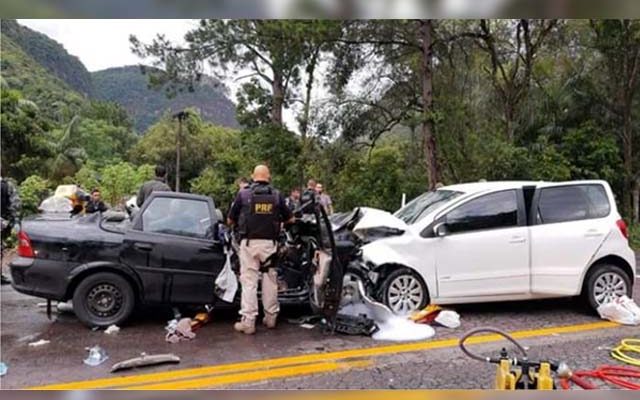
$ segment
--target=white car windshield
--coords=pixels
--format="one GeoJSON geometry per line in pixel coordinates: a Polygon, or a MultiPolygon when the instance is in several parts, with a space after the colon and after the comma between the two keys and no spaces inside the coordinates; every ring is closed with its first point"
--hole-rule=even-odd
{"type": "Polygon", "coordinates": [[[402,220],[408,225],[415,223],[441,205],[463,194],[462,192],[447,190],[438,190],[427,192],[417,197],[408,203],[402,208],[393,215],[402,220]]]}

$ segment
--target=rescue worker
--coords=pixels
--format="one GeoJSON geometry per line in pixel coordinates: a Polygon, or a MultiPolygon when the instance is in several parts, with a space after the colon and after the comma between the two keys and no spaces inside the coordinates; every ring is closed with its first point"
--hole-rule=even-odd
{"type": "Polygon", "coordinates": [[[307,183],[307,187],[303,193],[300,200],[301,204],[303,207],[302,211],[304,214],[312,211],[316,201],[316,189],[317,183],[315,179],[309,179],[307,183]]]}
{"type": "Polygon", "coordinates": [[[270,329],[275,328],[279,311],[277,277],[277,272],[273,267],[265,271],[260,269],[277,250],[277,240],[279,236],[281,225],[294,222],[291,212],[286,206],[284,198],[281,193],[270,185],[271,176],[268,167],[259,164],[253,171],[253,184],[241,190],[236,197],[228,216],[228,225],[233,226],[237,225],[241,240],[240,245],[239,256],[241,273],[240,280],[242,286],[241,299],[241,320],[234,325],[234,330],[248,334],[255,334],[255,322],[258,312],[257,288],[259,279],[262,275],[262,298],[264,313],[263,324],[270,329]]]}
{"type": "Polygon", "coordinates": [[[85,212],[87,213],[104,212],[108,210],[108,208],[101,198],[101,193],[98,188],[94,188],[91,193],[91,197],[90,199],[85,207],[85,212]]]}
{"type": "Polygon", "coordinates": [[[327,215],[329,215],[333,214],[333,209],[331,197],[326,193],[325,194],[323,186],[321,183],[317,183],[316,188],[316,192],[318,201],[324,208],[327,215]]]}
{"type": "Polygon", "coordinates": [[[137,207],[142,207],[145,200],[150,196],[152,192],[157,191],[172,191],[170,187],[166,184],[165,180],[166,176],[166,168],[161,165],[157,165],[155,169],[155,178],[144,183],[139,190],[136,200],[137,207]]]}
{"type": "MultiPolygon", "coordinates": [[[[18,222],[18,216],[21,204],[18,193],[12,182],[4,178],[0,177],[1,196],[0,200],[2,224],[1,231],[2,250],[4,250],[5,241],[11,234],[13,228],[18,222]]],[[[4,274],[0,274],[0,280],[1,284],[9,284],[10,281],[4,274]]]]}

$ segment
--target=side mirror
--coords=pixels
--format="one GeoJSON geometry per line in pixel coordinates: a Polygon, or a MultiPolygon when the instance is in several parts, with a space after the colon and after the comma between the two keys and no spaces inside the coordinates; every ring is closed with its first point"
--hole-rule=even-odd
{"type": "Polygon", "coordinates": [[[433,227],[434,236],[439,237],[443,237],[449,234],[449,231],[447,226],[446,223],[442,222],[437,224],[433,227]]]}

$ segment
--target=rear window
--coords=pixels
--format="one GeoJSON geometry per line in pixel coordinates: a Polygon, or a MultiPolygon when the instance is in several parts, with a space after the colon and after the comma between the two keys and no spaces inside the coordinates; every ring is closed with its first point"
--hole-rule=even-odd
{"type": "Polygon", "coordinates": [[[541,189],[537,215],[537,222],[542,224],[564,222],[605,217],[609,214],[611,209],[606,191],[602,185],[594,184],[588,185],[576,185],[546,188],[541,189]]]}

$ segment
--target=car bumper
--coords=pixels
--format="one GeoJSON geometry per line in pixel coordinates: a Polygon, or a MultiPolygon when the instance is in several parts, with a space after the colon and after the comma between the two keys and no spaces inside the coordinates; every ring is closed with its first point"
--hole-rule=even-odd
{"type": "Polygon", "coordinates": [[[12,287],[18,292],[37,297],[54,300],[64,300],[67,284],[60,276],[64,274],[66,262],[36,259],[30,258],[18,257],[10,263],[10,267],[12,282],[12,287]]]}

